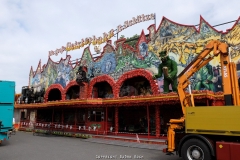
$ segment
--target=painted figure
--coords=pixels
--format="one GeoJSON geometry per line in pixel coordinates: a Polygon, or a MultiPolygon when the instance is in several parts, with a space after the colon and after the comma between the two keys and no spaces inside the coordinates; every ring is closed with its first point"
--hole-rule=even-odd
{"type": "Polygon", "coordinates": [[[196,90],[204,90],[202,89],[210,90],[215,92],[215,88],[213,82],[212,83],[213,75],[213,71],[212,67],[208,62],[208,64],[200,69],[197,74],[196,79],[196,83],[194,84],[196,84],[194,88],[196,90]]]}
{"type": "Polygon", "coordinates": [[[55,81],[55,84],[61,84],[64,89],[66,87],[66,83],[63,77],[62,76],[61,72],[59,72],[57,77],[55,81]]]}
{"type": "Polygon", "coordinates": [[[172,91],[176,92],[177,90],[177,64],[174,60],[170,59],[167,53],[167,51],[163,51],[159,53],[159,55],[161,59],[162,63],[159,65],[158,70],[158,74],[153,76],[154,79],[162,77],[162,73],[164,76],[164,93],[169,93],[169,86],[171,83],[172,89],[172,91]]]}
{"type": "Polygon", "coordinates": [[[41,83],[41,74],[39,73],[34,77],[33,82],[34,93],[35,92],[40,92],[42,86],[41,83]]]}
{"type": "Polygon", "coordinates": [[[145,58],[143,57],[147,56],[148,47],[146,43],[144,42],[139,45],[139,50],[141,58],[145,58]]]}
{"type": "Polygon", "coordinates": [[[105,70],[107,74],[111,69],[112,64],[111,61],[107,61],[106,63],[106,67],[105,70]]]}
{"type": "Polygon", "coordinates": [[[163,37],[172,36],[171,29],[171,25],[167,24],[169,23],[164,23],[160,30],[160,36],[163,37]]]}
{"type": "MultiPolygon", "coordinates": [[[[102,71],[98,72],[104,74],[109,74],[115,71],[116,65],[115,53],[111,52],[113,53],[109,53],[105,54],[102,60],[102,61],[95,63],[94,66],[95,69],[99,68],[102,71]]],[[[96,73],[96,70],[95,71],[96,73]]]]}
{"type": "Polygon", "coordinates": [[[69,55],[63,63],[61,67],[62,76],[65,81],[66,85],[70,82],[71,79],[70,78],[71,71],[72,69],[69,63],[70,59],[70,57],[69,55]]]}

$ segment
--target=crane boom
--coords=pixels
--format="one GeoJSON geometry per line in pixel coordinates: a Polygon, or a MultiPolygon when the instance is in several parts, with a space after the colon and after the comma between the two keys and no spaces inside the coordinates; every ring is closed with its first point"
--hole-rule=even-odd
{"type": "MultiPolygon", "coordinates": [[[[220,54],[221,64],[225,69],[223,74],[221,75],[226,75],[229,70],[228,67],[229,62],[228,53],[228,45],[225,43],[221,42],[217,40],[212,40],[207,45],[203,51],[197,56],[195,58],[179,75],[178,78],[178,90],[179,98],[181,103],[183,114],[184,116],[185,114],[185,107],[195,106],[194,105],[193,97],[190,95],[185,94],[185,90],[190,83],[189,78],[200,69],[211,61],[212,59],[220,54]]],[[[228,76],[223,79],[224,84],[224,94],[228,95],[232,94],[232,92],[228,84],[230,83],[230,77],[228,76]]]]}

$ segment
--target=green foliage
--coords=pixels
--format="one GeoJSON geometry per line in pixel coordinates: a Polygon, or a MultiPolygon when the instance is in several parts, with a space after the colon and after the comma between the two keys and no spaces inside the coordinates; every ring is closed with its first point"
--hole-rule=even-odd
{"type": "Polygon", "coordinates": [[[75,133],[75,137],[79,138],[88,139],[86,138],[91,138],[93,136],[86,134],[77,133],[76,135],[75,133]]]}
{"type": "Polygon", "coordinates": [[[33,129],[29,128],[28,129],[27,127],[26,132],[32,132],[33,129]]]}
{"type": "MultiPolygon", "coordinates": [[[[136,34],[131,37],[127,37],[126,40],[126,44],[127,44],[133,47],[134,49],[136,45],[136,44],[138,41],[139,35],[136,34]]],[[[121,35],[120,38],[125,38],[125,36],[123,35],[121,35]]]]}

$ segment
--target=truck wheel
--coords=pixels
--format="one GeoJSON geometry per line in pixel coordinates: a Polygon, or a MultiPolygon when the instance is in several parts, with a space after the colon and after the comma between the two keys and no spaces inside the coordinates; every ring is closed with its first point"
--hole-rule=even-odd
{"type": "Polygon", "coordinates": [[[198,139],[188,139],[183,145],[181,149],[181,154],[184,160],[212,160],[212,155],[211,157],[210,151],[208,147],[205,143],[198,139]]]}

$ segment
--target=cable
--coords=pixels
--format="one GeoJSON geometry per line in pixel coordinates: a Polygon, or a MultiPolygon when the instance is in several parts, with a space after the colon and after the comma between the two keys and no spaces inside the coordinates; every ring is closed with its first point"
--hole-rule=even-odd
{"type": "MultiPolygon", "coordinates": [[[[231,21],[219,24],[212,26],[213,27],[219,26],[230,23],[235,22],[238,20],[234,20],[232,21],[231,21]]],[[[193,25],[195,26],[199,26],[201,24],[196,24],[198,25],[193,25]]]]}

